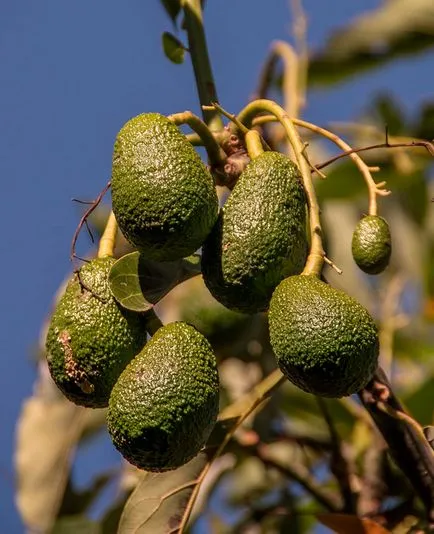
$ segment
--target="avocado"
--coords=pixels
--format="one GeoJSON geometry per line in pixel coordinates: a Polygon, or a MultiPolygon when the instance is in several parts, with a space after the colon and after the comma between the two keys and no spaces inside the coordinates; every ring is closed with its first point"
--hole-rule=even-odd
{"type": "Polygon", "coordinates": [[[282,279],[287,276],[300,273],[304,266],[307,254],[306,217],[306,198],[298,167],[285,155],[275,152],[264,152],[247,165],[222,210],[215,226],[202,247],[202,271],[205,283],[214,297],[226,307],[235,311],[250,313],[265,311],[268,307],[272,292],[282,279]]]}
{"type": "Polygon", "coordinates": [[[391,238],[389,226],[386,220],[379,216],[369,215],[363,217],[357,225],[354,231],[352,239],[352,253],[354,260],[360,269],[365,272],[372,275],[382,273],[388,265],[390,260],[392,248],[391,247],[391,238]]]}
{"type": "Polygon", "coordinates": [[[115,261],[111,256],[92,260],[75,273],[69,282],[53,313],[47,334],[46,345],[48,365],[54,382],[68,399],[79,405],[96,408],[107,406],[112,387],[127,364],[142,348],[146,342],[145,314],[139,314],[128,311],[120,307],[111,295],[108,282],[108,274],[115,261]]]}
{"type": "Polygon", "coordinates": [[[281,282],[275,291],[270,302],[269,317],[270,341],[279,366],[283,373],[290,381],[303,390],[320,396],[337,398],[355,393],[364,387],[371,378],[377,366],[379,347],[377,328],[372,318],[366,309],[354,299],[345,293],[329,286],[314,275],[300,275],[290,277],[281,282]]]}
{"type": "Polygon", "coordinates": [[[186,463],[198,453],[207,440],[216,421],[219,404],[219,383],[215,357],[208,340],[193,327],[183,322],[174,322],[160,328],[144,348],[125,369],[114,386],[110,399],[107,419],[108,429],[114,444],[127,461],[140,468],[155,472],[174,469],[186,463]]]}
{"type": "Polygon", "coordinates": [[[118,134],[114,146],[111,184],[112,196],[112,208],[120,228],[127,240],[149,258],[158,261],[170,261],[179,259],[194,253],[202,244],[216,220],[218,211],[218,201],[212,177],[190,143],[173,122],[158,113],[146,113],[133,118],[126,123],[118,134]]]}

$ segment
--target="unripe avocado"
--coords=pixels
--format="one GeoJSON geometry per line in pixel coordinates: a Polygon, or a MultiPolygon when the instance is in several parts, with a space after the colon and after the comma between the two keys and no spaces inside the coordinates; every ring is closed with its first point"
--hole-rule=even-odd
{"type": "Polygon", "coordinates": [[[158,113],[150,113],[140,115],[128,121],[118,133],[114,147],[111,185],[112,193],[112,207],[117,221],[122,232],[129,242],[140,250],[150,259],[158,261],[169,261],[179,259],[194,253],[202,244],[216,220],[218,211],[218,201],[212,177],[190,143],[173,122],[158,113]]]}
{"type": "Polygon", "coordinates": [[[217,223],[205,242],[202,251],[202,271],[205,283],[214,297],[225,306],[233,310],[249,313],[256,313],[267,309],[273,290],[286,276],[300,273],[303,269],[307,253],[306,218],[306,199],[298,167],[286,156],[276,152],[265,152],[250,162],[240,177],[219,216],[217,223]]]}
{"type": "Polygon", "coordinates": [[[389,226],[385,219],[379,216],[369,215],[362,218],[357,225],[354,231],[352,239],[352,254],[356,263],[361,270],[369,274],[379,274],[388,266],[391,255],[391,238],[389,226]]]}
{"type": "Polygon", "coordinates": [[[49,370],[56,384],[67,398],[77,404],[94,408],[107,406],[111,390],[117,379],[127,364],[142,348],[146,342],[145,315],[131,312],[121,308],[111,295],[108,280],[108,274],[115,260],[109,256],[86,263],[71,279],[52,316],[47,335],[46,345],[49,370]]]}
{"type": "Polygon", "coordinates": [[[137,467],[150,471],[164,471],[174,469],[186,463],[197,454],[206,442],[216,421],[219,404],[219,382],[215,356],[207,339],[193,327],[183,322],[175,322],[160,328],[144,348],[125,369],[114,386],[109,402],[108,419],[108,429],[115,446],[128,461],[137,467]]]}
{"type": "Polygon", "coordinates": [[[338,398],[356,393],[367,384],[376,369],[379,350],[379,343],[376,325],[367,310],[354,299],[343,292],[333,288],[313,275],[300,275],[287,278],[277,286],[270,303],[269,316],[270,340],[280,368],[285,376],[293,383],[303,390],[319,396],[338,398]]]}

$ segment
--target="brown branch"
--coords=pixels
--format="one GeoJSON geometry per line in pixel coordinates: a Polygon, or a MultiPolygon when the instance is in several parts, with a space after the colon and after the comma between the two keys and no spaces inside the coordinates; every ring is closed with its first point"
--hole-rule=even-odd
{"type": "Polygon", "coordinates": [[[77,240],[83,225],[87,225],[87,220],[91,213],[95,210],[110,187],[112,182],[110,180],[103,189],[95,199],[95,200],[89,203],[90,205],[81,218],[72,238],[70,253],[70,257],[71,261],[78,257],[75,252],[77,240]]]}
{"type": "Polygon", "coordinates": [[[407,420],[408,416],[392,390],[391,386],[383,370],[378,368],[374,376],[365,388],[358,393],[359,398],[373,419],[389,447],[389,452],[397,465],[408,479],[426,508],[428,523],[434,528],[434,455],[429,443],[421,432],[416,428],[416,424],[410,425],[407,420]],[[402,417],[395,417],[398,412],[402,417]]]}
{"type": "Polygon", "coordinates": [[[333,163],[342,158],[349,156],[350,154],[377,149],[387,148],[420,147],[424,147],[428,151],[431,156],[434,156],[434,143],[427,141],[414,141],[406,143],[389,143],[386,138],[386,142],[372,145],[365,147],[357,148],[346,151],[326,161],[321,164],[314,166],[319,170],[333,163]]]}
{"type": "Polygon", "coordinates": [[[343,503],[342,513],[354,513],[356,510],[356,497],[351,487],[350,480],[350,472],[348,463],[344,456],[343,452],[342,441],[336,429],[325,400],[320,397],[316,397],[318,405],[326,423],[329,431],[332,446],[330,467],[331,471],[335,477],[339,487],[343,503]]]}

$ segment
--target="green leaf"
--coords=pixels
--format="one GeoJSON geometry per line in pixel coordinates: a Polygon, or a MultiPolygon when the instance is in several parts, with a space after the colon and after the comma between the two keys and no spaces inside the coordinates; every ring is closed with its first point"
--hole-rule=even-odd
{"type": "Polygon", "coordinates": [[[178,284],[200,273],[200,257],[195,255],[177,261],[161,263],[146,259],[138,251],[122,256],[113,266],[109,275],[109,282],[111,291],[114,297],[124,308],[138,312],[144,312],[149,310],[172,289],[178,284]]]}
{"type": "Polygon", "coordinates": [[[176,64],[183,64],[186,49],[182,42],[178,39],[172,34],[168,32],[164,32],[162,35],[162,43],[164,52],[167,58],[171,61],[176,64]]]}
{"type": "Polygon", "coordinates": [[[378,8],[359,17],[345,27],[336,31],[328,40],[324,49],[314,54],[310,61],[309,76],[309,82],[314,85],[324,85],[343,81],[355,73],[370,70],[405,55],[412,54],[426,50],[434,46],[434,3],[430,0],[412,0],[410,9],[408,0],[396,0],[388,2],[382,2],[378,8]]]}
{"type": "Polygon", "coordinates": [[[177,527],[180,523],[189,499],[194,488],[194,483],[206,465],[208,460],[206,453],[202,452],[199,455],[183,466],[173,471],[162,473],[144,473],[141,480],[127,502],[119,523],[118,534],[166,534],[170,532],[175,532],[177,527]]]}
{"type": "Polygon", "coordinates": [[[403,395],[403,402],[410,413],[420,424],[425,425],[432,424],[434,421],[434,409],[432,401],[434,388],[434,376],[431,376],[414,391],[407,395],[403,395]]]}
{"type": "Polygon", "coordinates": [[[71,478],[69,478],[64,495],[62,504],[58,512],[58,516],[74,516],[85,513],[95,501],[100,496],[102,492],[112,480],[116,473],[112,470],[110,471],[96,476],[88,487],[81,491],[77,490],[74,486],[71,478]]]}
{"type": "Polygon", "coordinates": [[[70,469],[70,464],[73,452],[82,431],[85,418],[85,409],[77,406],[62,397],[43,395],[42,381],[39,381],[38,394],[24,402],[17,429],[17,446],[15,458],[17,477],[17,505],[23,520],[30,531],[50,531],[62,500],[70,469]]]}
{"type": "Polygon", "coordinates": [[[181,4],[180,0],[161,0],[161,5],[162,3],[163,7],[175,26],[176,26],[176,20],[180,12],[181,8],[181,4]]]}
{"type": "Polygon", "coordinates": [[[99,524],[91,520],[84,516],[78,515],[72,516],[66,516],[59,519],[55,524],[51,534],[101,534],[101,529],[99,524]]]}

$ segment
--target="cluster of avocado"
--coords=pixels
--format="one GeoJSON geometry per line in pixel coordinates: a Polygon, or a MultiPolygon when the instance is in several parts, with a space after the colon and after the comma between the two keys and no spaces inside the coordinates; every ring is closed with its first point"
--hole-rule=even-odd
{"type": "MultiPolygon", "coordinates": [[[[251,161],[240,176],[227,202],[220,211],[213,178],[187,139],[169,119],[156,113],[138,115],[126,123],[117,136],[114,148],[112,176],[112,208],[119,226],[127,240],[148,258],[161,262],[181,259],[202,247],[202,272],[205,283],[216,300],[232,311],[250,314],[269,310],[270,340],[281,370],[289,380],[304,390],[321,396],[338,397],[354,393],[365,386],[376,368],[378,355],[378,337],[375,325],[369,313],[351,297],[330,287],[316,276],[302,274],[308,252],[306,196],[298,168],[287,156],[276,152],[264,152],[251,161]]],[[[215,355],[205,336],[184,321],[162,326],[147,343],[146,325],[147,315],[123,309],[110,292],[108,274],[115,260],[105,256],[88,262],[73,276],[53,315],[47,337],[47,353],[49,368],[55,382],[68,399],[85,407],[108,407],[108,429],[115,446],[130,463],[149,471],[162,471],[176,468],[194,457],[205,444],[216,421],[219,402],[219,382],[215,355]]],[[[369,220],[369,232],[358,227],[353,242],[356,262],[368,272],[377,272],[386,266],[390,255],[390,238],[369,220]],[[373,235],[389,245],[388,252],[372,245],[373,235]],[[363,263],[358,259],[365,249],[375,254],[363,263]]]]}

